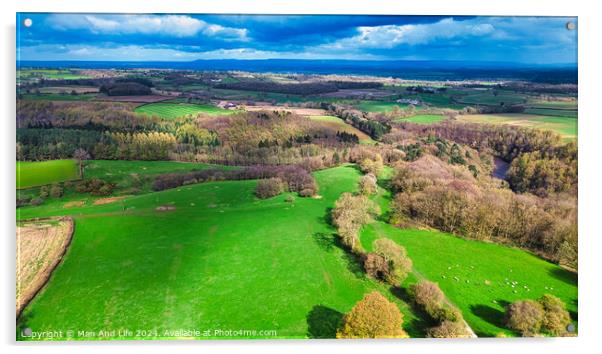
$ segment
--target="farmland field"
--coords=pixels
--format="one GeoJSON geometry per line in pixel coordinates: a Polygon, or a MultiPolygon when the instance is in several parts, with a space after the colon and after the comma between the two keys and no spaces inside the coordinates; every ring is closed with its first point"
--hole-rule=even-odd
{"type": "Polygon", "coordinates": [[[577,137],[577,118],[563,117],[545,116],[526,114],[482,114],[480,115],[460,115],[457,119],[464,122],[498,124],[506,124],[537,129],[553,131],[561,135],[564,140],[575,140],[577,137]]]}
{"type": "Polygon", "coordinates": [[[438,115],[416,115],[411,117],[398,119],[397,122],[407,122],[419,124],[430,124],[437,123],[444,120],[446,116],[438,115]]]}
{"type": "MultiPolygon", "coordinates": [[[[357,263],[343,251],[335,240],[334,229],[325,221],[328,210],[342,192],[354,190],[360,174],[353,166],[343,166],[314,173],[320,187],[321,198],[297,198],[292,202],[285,202],[286,194],[259,201],[252,195],[256,181],[233,181],[204,183],[126,199],[123,205],[108,204],[75,208],[68,212],[75,215],[76,231],[67,257],[54,273],[52,281],[25,310],[18,328],[143,328],[153,330],[147,338],[175,338],[163,330],[186,328],[276,330],[275,337],[297,338],[314,337],[333,337],[339,318],[370,290],[377,290],[396,303],[404,315],[404,328],[413,336],[424,335],[422,322],[405,303],[391,294],[386,286],[366,277],[357,263]],[[175,210],[160,212],[155,208],[170,204],[175,210]]],[[[18,219],[61,214],[64,210],[42,213],[35,206],[18,209],[18,219]]],[[[269,338],[273,335],[256,335],[243,336],[269,338]]],[[[218,334],[209,338],[224,338],[218,334]]]]}
{"type": "Polygon", "coordinates": [[[436,231],[398,229],[383,223],[375,223],[366,227],[362,235],[362,242],[367,249],[371,251],[373,240],[383,237],[387,237],[404,246],[414,264],[416,278],[425,278],[438,283],[448,298],[460,308],[467,322],[479,336],[495,336],[500,333],[513,334],[503,325],[504,308],[507,304],[522,299],[536,299],[545,294],[552,294],[562,299],[565,303],[574,320],[577,321],[577,275],[524,251],[496,244],[464,239],[436,231]]]}
{"type": "Polygon", "coordinates": [[[88,101],[96,98],[98,95],[94,93],[80,94],[75,95],[67,94],[53,93],[37,94],[33,94],[22,94],[22,98],[25,100],[36,100],[59,101],[88,101]]]}
{"type": "Polygon", "coordinates": [[[201,114],[216,115],[233,114],[235,111],[223,109],[215,106],[209,105],[178,103],[153,103],[140,106],[135,109],[135,112],[150,115],[155,115],[167,119],[172,119],[188,115],[201,114]]]}
{"type": "Polygon", "coordinates": [[[576,119],[578,115],[577,110],[565,109],[542,108],[537,107],[535,108],[527,108],[524,113],[532,114],[552,116],[568,117],[576,119]]]}
{"type": "Polygon", "coordinates": [[[488,105],[498,105],[502,104],[508,105],[524,103],[526,102],[527,98],[525,95],[507,91],[498,92],[496,91],[483,91],[485,92],[472,93],[462,97],[458,101],[465,104],[488,105]]]}
{"type": "Polygon", "coordinates": [[[30,162],[17,162],[16,173],[17,189],[22,189],[54,183],[80,179],[78,165],[75,160],[50,160],[52,161],[30,162]]]}
{"type": "Polygon", "coordinates": [[[335,131],[345,132],[357,135],[361,143],[362,142],[369,143],[373,143],[372,139],[368,135],[354,127],[346,123],[340,118],[332,116],[310,116],[309,118],[314,121],[319,122],[325,127],[331,129],[335,131]]]}
{"type": "Polygon", "coordinates": [[[409,105],[400,103],[395,102],[377,101],[361,101],[357,106],[357,108],[363,111],[370,112],[381,113],[390,112],[396,106],[403,109],[409,105]]]}

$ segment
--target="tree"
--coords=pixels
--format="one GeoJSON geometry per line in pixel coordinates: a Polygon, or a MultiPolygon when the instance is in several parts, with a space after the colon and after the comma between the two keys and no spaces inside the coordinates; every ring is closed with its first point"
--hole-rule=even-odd
{"type": "Polygon", "coordinates": [[[383,256],[375,253],[368,253],[364,260],[364,269],[367,274],[372,277],[376,279],[385,279],[389,272],[389,267],[388,263],[383,256]]]}
{"type": "Polygon", "coordinates": [[[360,170],[364,173],[371,173],[376,176],[380,175],[384,169],[384,163],[381,155],[378,153],[374,155],[373,159],[367,157],[360,161],[359,164],[360,170]]]}
{"type": "Polygon", "coordinates": [[[84,179],[84,170],[83,166],[84,162],[83,161],[90,159],[90,157],[89,153],[85,150],[80,148],[81,149],[76,149],[74,153],[73,158],[78,162],[79,166],[80,175],[80,179],[84,179]]]}
{"type": "Polygon", "coordinates": [[[542,329],[546,332],[554,336],[559,336],[565,333],[567,327],[571,321],[570,316],[565,307],[565,304],[558,298],[549,294],[544,294],[538,301],[541,305],[543,307],[544,315],[542,323],[542,329]]]}
{"type": "Polygon", "coordinates": [[[374,249],[376,253],[384,258],[388,265],[388,272],[385,276],[385,280],[394,286],[398,286],[405,280],[412,269],[412,261],[407,255],[405,248],[404,248],[388,238],[382,238],[374,241],[374,249]]]}
{"type": "Polygon", "coordinates": [[[360,180],[359,184],[360,192],[365,195],[371,195],[376,193],[377,191],[377,180],[375,176],[373,174],[369,173],[369,174],[364,175],[360,180]]]}
{"type": "Polygon", "coordinates": [[[408,336],[402,328],[403,320],[403,316],[396,305],[388,300],[377,291],[373,291],[367,295],[355,305],[349,313],[344,316],[342,328],[337,333],[337,338],[404,338],[408,336]]]}
{"type": "Polygon", "coordinates": [[[509,305],[506,310],[506,323],[507,327],[520,333],[524,336],[532,336],[538,333],[544,319],[544,311],[542,306],[538,302],[531,300],[519,300],[509,305]]]}
{"type": "Polygon", "coordinates": [[[372,220],[372,213],[378,212],[378,206],[364,196],[354,196],[349,193],[343,193],[339,199],[335,202],[335,206],[332,212],[332,219],[334,224],[343,243],[353,251],[357,253],[361,252],[361,246],[358,240],[358,234],[362,226],[372,220]]]}

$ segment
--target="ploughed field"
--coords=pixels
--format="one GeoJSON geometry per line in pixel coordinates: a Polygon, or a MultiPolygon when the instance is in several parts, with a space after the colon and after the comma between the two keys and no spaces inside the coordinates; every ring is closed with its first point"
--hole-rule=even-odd
{"type": "Polygon", "coordinates": [[[16,181],[17,189],[21,189],[61,182],[80,179],[78,163],[74,160],[49,160],[51,161],[33,162],[17,161],[16,170],[16,181]]]}

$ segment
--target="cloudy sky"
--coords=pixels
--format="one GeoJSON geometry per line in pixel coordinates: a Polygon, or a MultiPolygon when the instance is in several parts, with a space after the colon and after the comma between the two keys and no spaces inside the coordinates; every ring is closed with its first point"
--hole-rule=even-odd
{"type": "Polygon", "coordinates": [[[189,61],[199,59],[266,59],[270,58],[303,59],[411,60],[458,60],[539,63],[577,63],[577,31],[566,30],[567,21],[576,21],[570,18],[503,17],[389,16],[325,16],[181,15],[48,14],[19,14],[17,20],[18,58],[23,60],[189,61]],[[32,20],[32,26],[26,27],[22,22],[27,18],[32,20]]]}

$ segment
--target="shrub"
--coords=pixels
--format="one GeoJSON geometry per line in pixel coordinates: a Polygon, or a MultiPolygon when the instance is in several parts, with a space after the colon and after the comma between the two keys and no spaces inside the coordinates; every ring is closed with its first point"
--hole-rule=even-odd
{"type": "Polygon", "coordinates": [[[34,206],[36,206],[41,205],[44,201],[44,199],[40,197],[32,198],[30,204],[34,206]]]}
{"type": "Polygon", "coordinates": [[[431,328],[427,330],[427,337],[434,338],[469,338],[470,336],[463,323],[445,320],[438,326],[431,328]]]}
{"type": "Polygon", "coordinates": [[[40,187],[39,196],[40,198],[44,199],[48,198],[49,194],[49,191],[48,186],[42,186],[40,187]]]}
{"type": "Polygon", "coordinates": [[[76,191],[79,193],[89,193],[94,196],[106,196],[111,194],[115,188],[115,184],[99,179],[92,179],[79,182],[76,187],[76,191]]]}
{"type": "Polygon", "coordinates": [[[544,311],[542,306],[538,302],[531,300],[521,300],[513,303],[508,306],[506,312],[506,323],[507,327],[520,333],[524,336],[532,336],[538,333],[541,327],[544,317],[544,311]]]}
{"type": "Polygon", "coordinates": [[[314,189],[306,188],[300,191],[299,192],[299,196],[304,197],[311,197],[315,195],[316,195],[316,191],[314,189]]]}
{"type": "Polygon", "coordinates": [[[258,198],[264,199],[273,197],[282,193],[284,188],[282,180],[279,178],[271,178],[267,179],[258,180],[256,188],[255,193],[258,198]]]}
{"type": "Polygon", "coordinates": [[[459,322],[463,320],[462,314],[458,309],[444,303],[441,306],[433,310],[432,317],[436,320],[440,322],[448,321],[455,322],[459,322]]]}
{"type": "Polygon", "coordinates": [[[355,305],[349,313],[344,316],[342,328],[337,333],[337,338],[403,338],[408,335],[402,330],[403,316],[396,305],[388,300],[377,291],[373,291],[367,295],[355,305]]]}
{"type": "Polygon", "coordinates": [[[377,180],[375,176],[372,173],[365,175],[360,179],[359,186],[360,192],[365,195],[371,195],[376,193],[377,191],[377,180]]]}
{"type": "Polygon", "coordinates": [[[293,203],[295,201],[295,197],[293,195],[289,195],[285,198],[285,202],[289,203],[293,203]]]}
{"type": "Polygon", "coordinates": [[[31,201],[31,197],[27,197],[27,196],[25,197],[17,197],[16,200],[16,206],[17,208],[28,205],[31,201]]]}
{"type": "Polygon", "coordinates": [[[538,301],[542,306],[544,313],[542,324],[542,329],[546,332],[554,336],[559,336],[565,333],[567,327],[571,321],[568,311],[566,310],[565,305],[559,298],[549,294],[544,294],[538,301]]]}
{"type": "Polygon", "coordinates": [[[60,198],[63,194],[63,188],[58,184],[53,184],[50,189],[50,196],[54,198],[60,198]]]}

